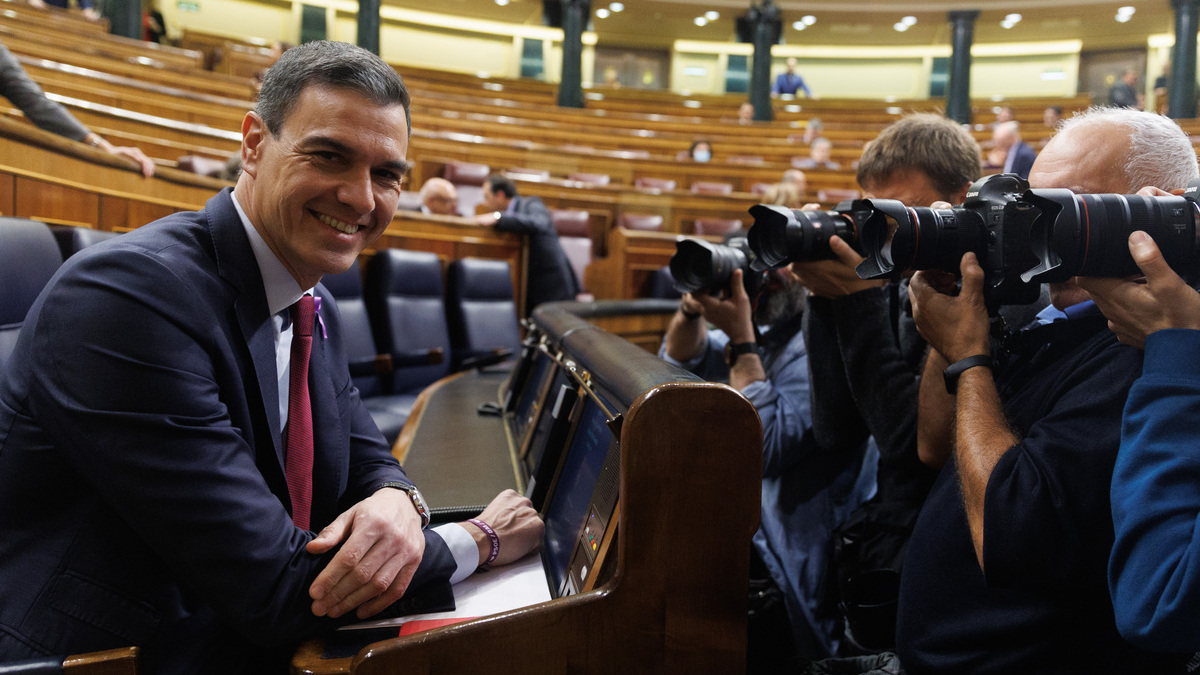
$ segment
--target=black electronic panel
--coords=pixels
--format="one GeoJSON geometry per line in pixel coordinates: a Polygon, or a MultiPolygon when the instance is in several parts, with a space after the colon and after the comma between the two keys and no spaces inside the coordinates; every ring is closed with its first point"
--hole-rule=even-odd
{"type": "Polygon", "coordinates": [[[572,414],[579,398],[578,385],[568,375],[566,368],[559,368],[554,377],[520,458],[520,468],[526,484],[526,496],[530,498],[535,509],[541,509],[571,428],[572,414]]]}
{"type": "Polygon", "coordinates": [[[537,349],[533,352],[529,375],[525,379],[523,388],[509,395],[516,396],[516,402],[507,421],[516,448],[519,452],[523,452],[528,435],[541,410],[549,381],[557,369],[557,365],[552,357],[544,351],[537,349]]]}
{"type": "Polygon", "coordinates": [[[617,441],[608,425],[608,415],[594,398],[583,398],[583,405],[544,509],[545,532],[543,544],[543,557],[551,593],[556,597],[573,594],[583,588],[572,581],[570,572],[582,534],[598,544],[603,535],[603,527],[596,527],[600,521],[607,525],[615,505],[615,488],[611,498],[601,499],[602,504],[595,504],[597,489],[602,474],[619,471],[619,455],[616,451],[617,441]],[[585,534],[590,522],[591,534],[585,534]],[[606,472],[606,466],[612,463],[612,467],[606,472]]]}

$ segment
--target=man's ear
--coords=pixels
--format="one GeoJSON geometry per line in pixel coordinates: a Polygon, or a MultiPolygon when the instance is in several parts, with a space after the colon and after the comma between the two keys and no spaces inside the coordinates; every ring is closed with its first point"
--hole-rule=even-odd
{"type": "Polygon", "coordinates": [[[263,149],[262,145],[270,133],[261,117],[253,111],[249,111],[245,116],[242,125],[243,139],[241,149],[242,171],[251,176],[256,178],[257,168],[257,161],[261,157],[263,149]]]}

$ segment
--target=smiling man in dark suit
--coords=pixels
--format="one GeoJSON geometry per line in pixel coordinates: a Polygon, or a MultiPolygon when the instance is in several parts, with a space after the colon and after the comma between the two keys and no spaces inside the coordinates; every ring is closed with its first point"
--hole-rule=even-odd
{"type": "MultiPolygon", "coordinates": [[[[445,598],[449,585],[489,559],[491,534],[471,524],[451,524],[429,531],[422,497],[397,463],[350,383],[336,307],[318,280],[346,269],[389,225],[399,199],[409,137],[409,95],[398,75],[375,56],[349,44],[316,42],[288,51],[267,74],[257,108],[243,119],[242,173],[234,190],[219,193],[199,212],[176,214],[72,257],[46,288],[30,313],[0,387],[0,637],[0,661],[139,644],[146,673],[281,672],[297,640],[392,607],[411,588],[445,598]]],[[[542,527],[527,501],[508,491],[479,516],[505,541],[496,564],[515,559],[534,548],[542,527]]]]}

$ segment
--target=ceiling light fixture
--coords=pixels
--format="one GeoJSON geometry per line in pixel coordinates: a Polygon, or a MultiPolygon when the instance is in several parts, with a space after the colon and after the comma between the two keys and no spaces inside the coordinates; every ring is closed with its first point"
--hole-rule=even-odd
{"type": "Polygon", "coordinates": [[[814,15],[806,15],[801,18],[800,22],[801,20],[806,26],[810,26],[816,23],[817,19],[814,15]]]}
{"type": "Polygon", "coordinates": [[[901,19],[900,23],[910,26],[915,25],[918,21],[915,16],[906,16],[901,19]]]}
{"type": "Polygon", "coordinates": [[[808,26],[801,21],[795,21],[792,25],[792,29],[799,31],[805,30],[808,26]]]}
{"type": "Polygon", "coordinates": [[[701,27],[705,26],[709,22],[706,18],[702,16],[698,16],[693,20],[694,24],[701,27]]]}
{"type": "Polygon", "coordinates": [[[611,14],[607,8],[598,8],[595,13],[597,18],[604,19],[606,18],[611,14]]]}
{"type": "Polygon", "coordinates": [[[715,21],[719,19],[721,15],[716,11],[710,10],[705,12],[704,17],[710,21],[715,21]]]}
{"type": "Polygon", "coordinates": [[[506,6],[508,5],[510,0],[495,0],[495,4],[499,6],[506,6]]]}
{"type": "Polygon", "coordinates": [[[904,32],[909,29],[910,25],[903,22],[896,22],[893,27],[897,32],[904,32]]]}
{"type": "Polygon", "coordinates": [[[624,4],[620,2],[612,2],[609,6],[610,10],[615,13],[618,13],[624,10],[624,4]]]}

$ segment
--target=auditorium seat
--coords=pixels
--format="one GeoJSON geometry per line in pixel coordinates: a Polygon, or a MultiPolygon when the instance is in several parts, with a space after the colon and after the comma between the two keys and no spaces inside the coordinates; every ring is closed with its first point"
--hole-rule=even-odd
{"type": "Polygon", "coordinates": [[[402,190],[397,206],[397,210],[402,211],[419,211],[423,203],[419,191],[406,190],[402,190]]]}
{"type": "Polygon", "coordinates": [[[227,161],[213,158],[196,155],[185,155],[177,158],[176,165],[178,169],[192,173],[213,178],[224,178],[227,161]]]}
{"type": "Polygon", "coordinates": [[[609,174],[591,173],[572,173],[567,176],[568,180],[577,181],[593,185],[609,185],[611,181],[609,174]]]}
{"type": "Polygon", "coordinates": [[[825,188],[818,190],[817,197],[818,201],[823,203],[830,202],[838,202],[859,199],[862,193],[855,189],[847,189],[825,188]]]}
{"type": "Polygon", "coordinates": [[[669,266],[664,266],[657,269],[650,278],[649,287],[649,297],[654,298],[672,299],[681,297],[681,293],[675,288],[673,275],[671,274],[669,266]]]}
{"type": "Polygon", "coordinates": [[[584,274],[593,257],[593,243],[590,230],[590,214],[584,210],[549,209],[559,238],[559,243],[571,264],[580,288],[586,290],[584,283],[584,274]]]}
{"type": "Polygon", "coordinates": [[[731,164],[736,164],[748,166],[757,166],[764,165],[765,161],[762,156],[752,155],[733,155],[728,157],[727,162],[731,164]]]}
{"type": "Polygon", "coordinates": [[[506,172],[506,176],[513,180],[522,180],[540,182],[551,179],[551,173],[547,170],[524,168],[509,168],[506,172]]]}
{"type": "Polygon", "coordinates": [[[61,264],[62,258],[57,241],[47,226],[41,222],[16,218],[0,217],[0,287],[4,291],[0,299],[0,374],[12,352],[27,313],[45,285],[61,264]]]}
{"type": "Polygon", "coordinates": [[[357,262],[344,273],[323,276],[322,283],[336,300],[343,330],[342,339],[354,384],[377,426],[391,445],[395,443],[412,408],[415,397],[410,395],[385,393],[384,377],[394,370],[394,363],[390,355],[382,356],[376,346],[363,292],[362,273],[357,262]]]}
{"type": "Polygon", "coordinates": [[[694,194],[721,195],[728,195],[732,193],[733,189],[733,185],[729,183],[708,181],[698,181],[691,184],[690,191],[694,194]]]}
{"type": "Polygon", "coordinates": [[[456,186],[459,213],[468,216],[474,215],[477,205],[481,203],[483,199],[482,187],[491,172],[489,166],[485,164],[462,162],[450,162],[443,166],[442,177],[456,186]]]}
{"type": "Polygon", "coordinates": [[[677,185],[675,180],[652,177],[636,177],[634,183],[636,187],[646,189],[653,189],[665,191],[671,191],[675,189],[677,185]]]}
{"type": "MultiPolygon", "coordinates": [[[[364,294],[376,345],[380,350],[391,354],[412,355],[440,348],[444,354],[450,354],[451,348],[444,303],[441,265],[436,253],[384,248],[373,255],[367,265],[364,294]]],[[[449,373],[449,358],[442,363],[402,368],[383,378],[386,393],[416,395],[424,387],[449,373]]]]}
{"type": "Polygon", "coordinates": [[[96,230],[91,228],[65,225],[52,225],[50,228],[55,237],[64,260],[81,250],[96,243],[118,236],[116,232],[96,230]]]}
{"type": "Polygon", "coordinates": [[[724,236],[731,232],[740,229],[743,225],[741,221],[736,219],[702,218],[694,220],[694,233],[698,235],[707,235],[724,236]]]}
{"type": "Polygon", "coordinates": [[[663,216],[656,214],[628,213],[622,213],[619,218],[618,222],[618,226],[628,229],[644,231],[662,231],[664,220],[663,216]]]}
{"type": "Polygon", "coordinates": [[[509,358],[520,353],[521,342],[519,323],[512,282],[511,269],[507,261],[475,258],[464,258],[451,262],[447,272],[447,289],[446,300],[455,368],[470,367],[471,360],[488,359],[492,356],[509,358]]]}

